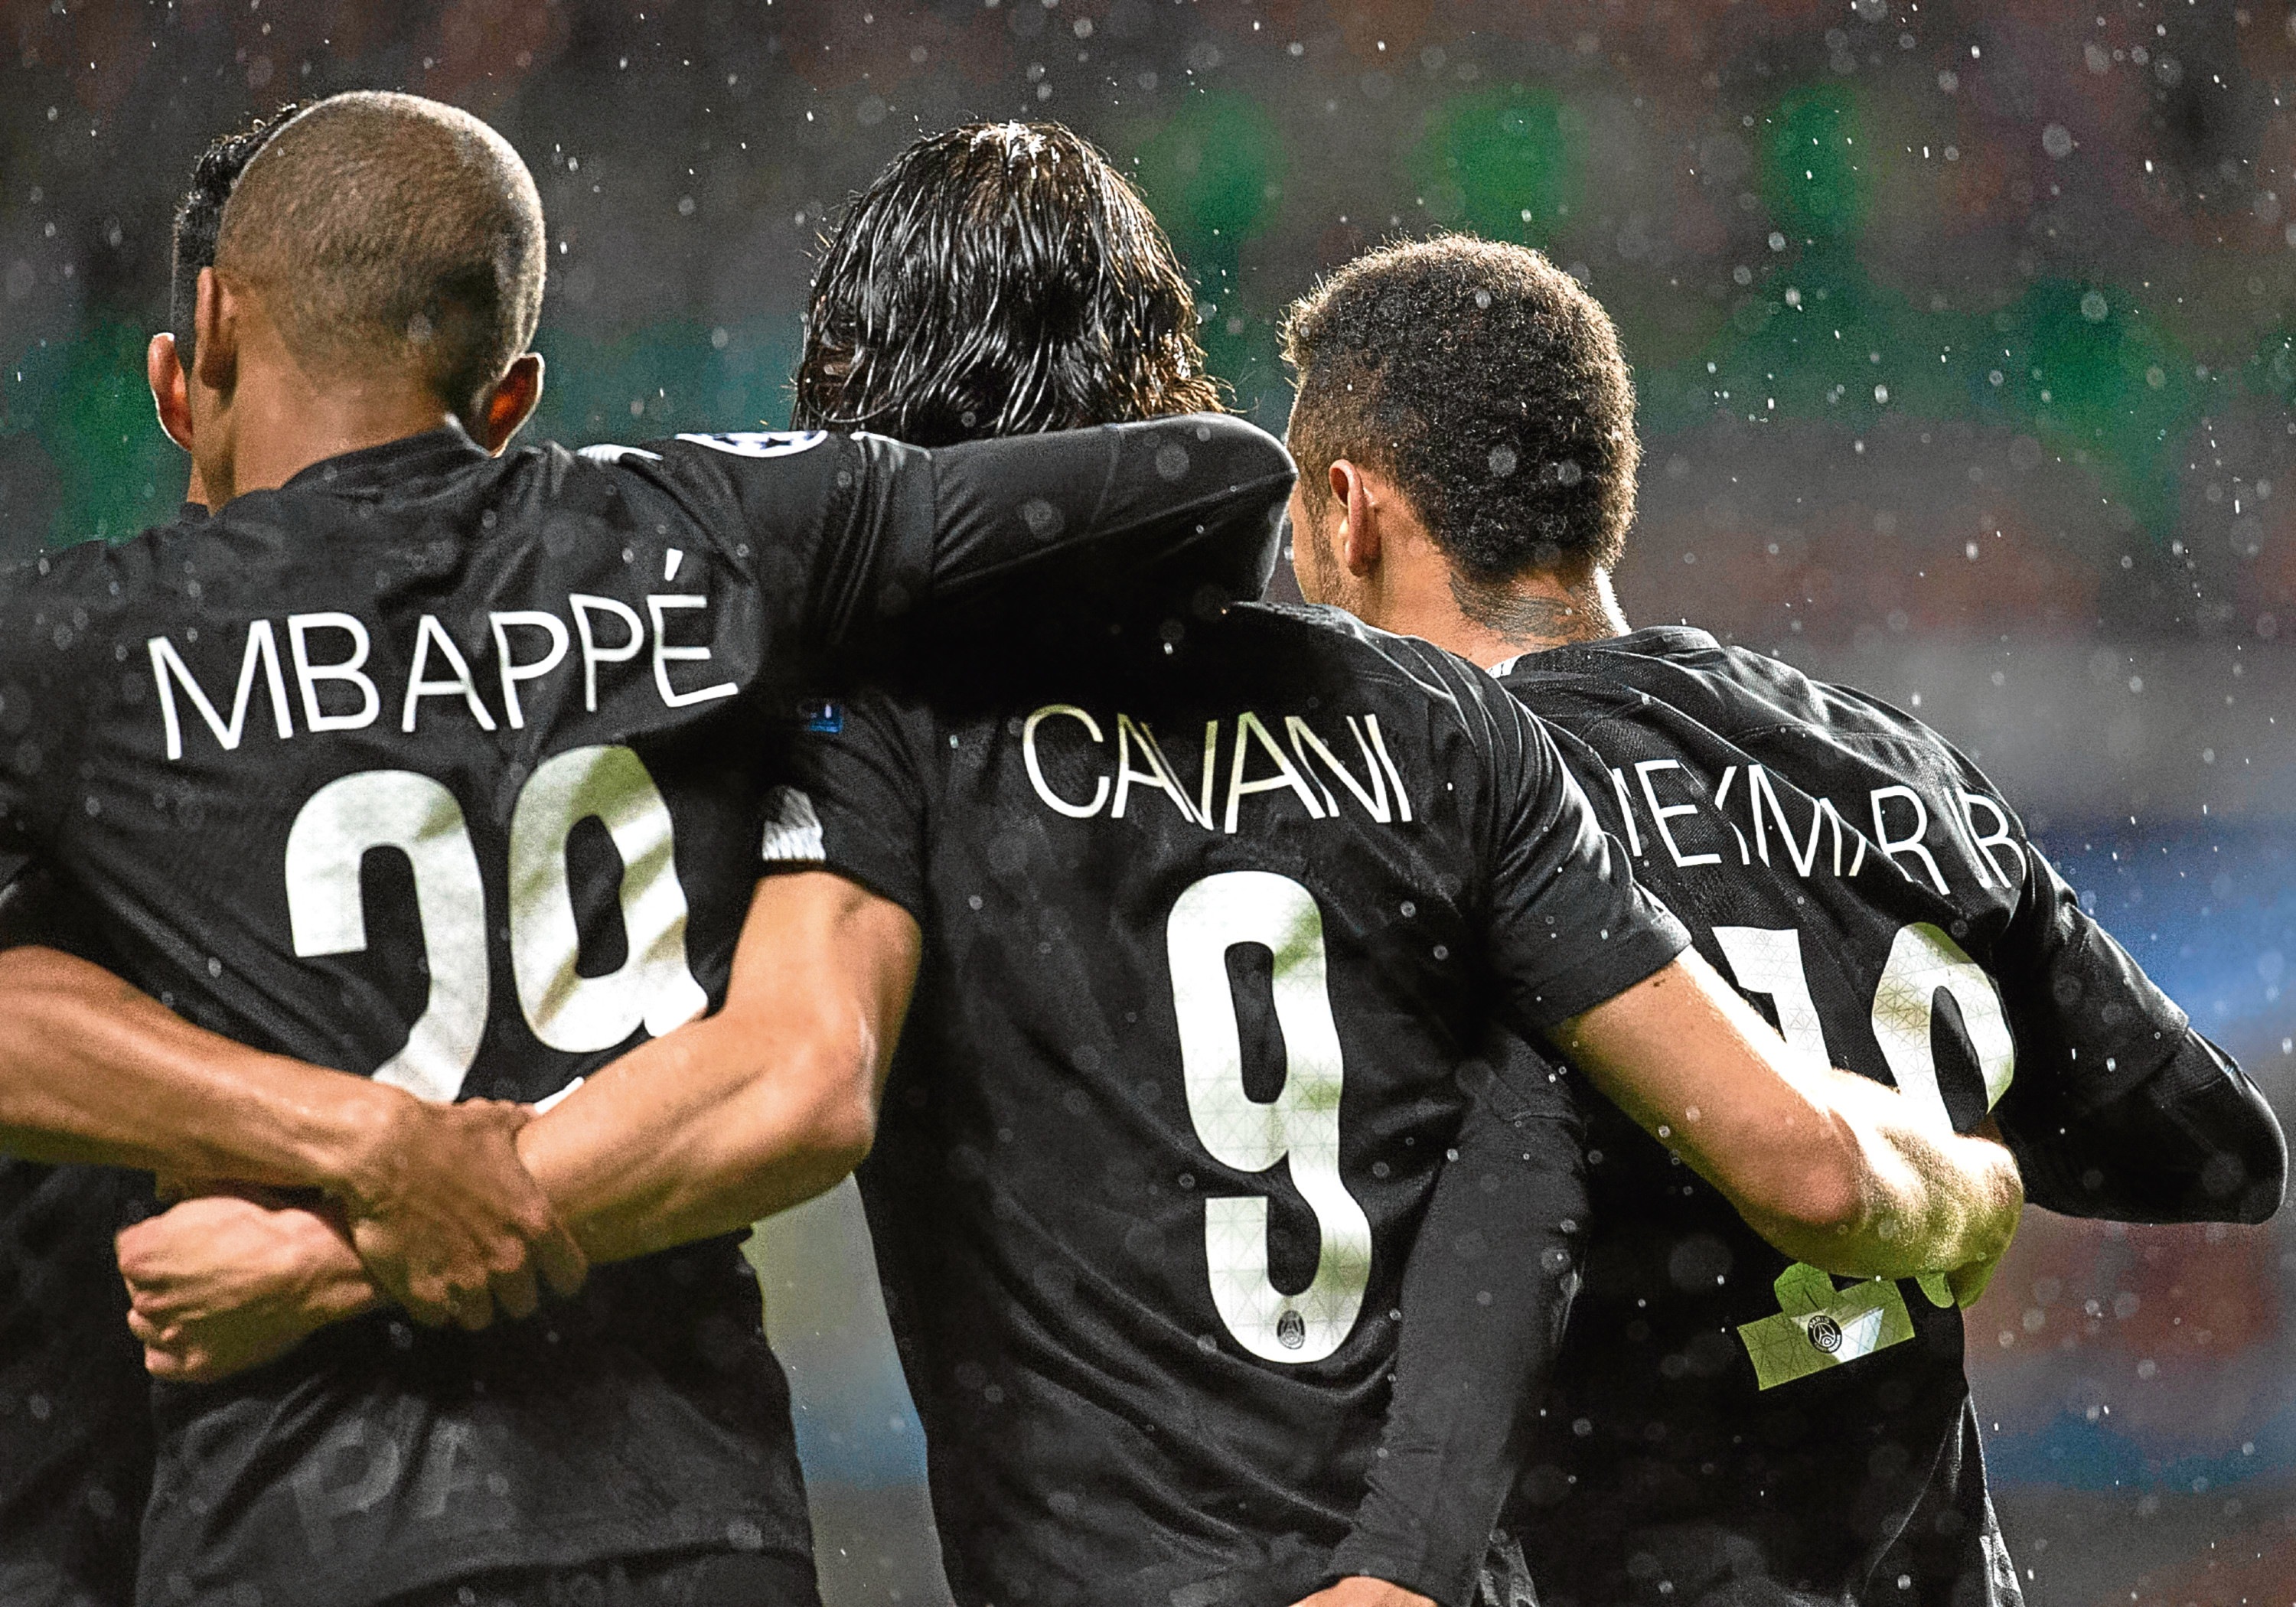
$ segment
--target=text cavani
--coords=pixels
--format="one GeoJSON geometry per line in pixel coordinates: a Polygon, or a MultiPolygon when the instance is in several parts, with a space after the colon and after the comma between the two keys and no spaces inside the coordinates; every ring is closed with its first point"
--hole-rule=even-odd
{"type": "Polygon", "coordinates": [[[1230,834],[1238,832],[1242,802],[1251,793],[1291,791],[1311,820],[1336,819],[1341,812],[1340,787],[1377,824],[1414,819],[1410,799],[1374,714],[1344,716],[1340,748],[1353,747],[1358,758],[1348,762],[1296,713],[1272,722],[1250,710],[1204,724],[1199,786],[1191,794],[1145,721],[1119,711],[1105,721],[1077,704],[1055,703],[1037,708],[1020,724],[1022,757],[1031,786],[1044,805],[1070,818],[1125,818],[1135,789],[1160,793],[1193,825],[1230,834]],[[1041,750],[1056,740],[1069,754],[1084,748],[1090,792],[1068,797],[1048,779],[1041,750]]]}

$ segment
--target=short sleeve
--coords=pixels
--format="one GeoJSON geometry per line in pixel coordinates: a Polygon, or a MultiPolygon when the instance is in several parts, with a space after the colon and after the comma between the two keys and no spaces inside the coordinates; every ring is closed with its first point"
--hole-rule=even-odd
{"type": "Polygon", "coordinates": [[[770,793],[760,854],[765,871],[826,868],[898,905],[924,925],[927,912],[925,836],[928,790],[916,751],[915,726],[928,722],[926,715],[887,693],[865,691],[850,701],[811,706],[790,752],[790,783],[770,793]]]}
{"type": "Polygon", "coordinates": [[[1510,990],[1521,1021],[1540,1032],[1608,1000],[1662,969],[1689,946],[1689,935],[1674,915],[1635,881],[1628,858],[1602,829],[1582,789],[1563,766],[1545,725],[1507,694],[1500,695],[1504,715],[1496,750],[1490,953],[1502,985],[1510,990]]]}

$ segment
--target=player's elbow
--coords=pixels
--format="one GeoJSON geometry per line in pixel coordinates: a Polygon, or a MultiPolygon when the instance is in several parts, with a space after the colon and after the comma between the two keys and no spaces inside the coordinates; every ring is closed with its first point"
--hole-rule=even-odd
{"type": "Polygon", "coordinates": [[[873,1144],[876,1131],[878,1045],[873,1031],[862,1021],[825,1013],[809,1024],[797,1048],[774,1073],[783,1093],[775,1143],[775,1160],[786,1174],[806,1177],[816,1190],[832,1187],[866,1159],[873,1144]]]}
{"type": "Polygon", "coordinates": [[[2268,1109],[2258,1109],[2230,1138],[2230,1142],[2202,1166],[2201,1189],[2214,1209],[2210,1213],[2237,1224],[2258,1225],[2276,1215],[2284,1196],[2288,1159],[2284,1135],[2268,1109]]]}
{"type": "Polygon", "coordinates": [[[859,1167],[872,1151],[876,1135],[876,1104],[868,1079],[848,1079],[820,1088],[808,1105],[803,1128],[804,1148],[817,1169],[830,1176],[831,1185],[859,1167]]]}
{"type": "Polygon", "coordinates": [[[1799,1259],[1824,1262],[1823,1248],[1869,1236],[1880,1213],[1874,1169],[1855,1131],[1838,1122],[1816,1141],[1775,1146],[1756,1172],[1738,1177],[1731,1192],[1742,1214],[1777,1250],[1799,1259]]]}

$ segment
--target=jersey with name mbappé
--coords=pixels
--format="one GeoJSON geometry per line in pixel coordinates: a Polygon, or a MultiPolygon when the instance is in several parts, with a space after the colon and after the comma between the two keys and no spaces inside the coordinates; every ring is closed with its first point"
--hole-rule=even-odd
{"type": "MultiPolygon", "coordinates": [[[[925,452],[871,437],[701,436],[577,455],[541,446],[491,460],[452,429],[335,458],[192,523],[40,557],[0,584],[0,835],[45,861],[88,900],[123,973],[192,1019],[264,1047],[389,1081],[426,1097],[545,1101],[646,1036],[666,1033],[720,999],[755,876],[763,725],[826,654],[972,581],[1113,535],[1136,556],[1268,518],[1288,471],[1267,438],[1217,420],[925,452]]],[[[324,1332],[276,1365],[211,1388],[164,1388],[144,1592],[167,1601],[362,1603],[471,1571],[687,1547],[808,1548],[783,1383],[761,1337],[758,1290],[729,1238],[594,1272],[580,1297],[474,1337],[380,1315],[324,1332]]]]}
{"type": "Polygon", "coordinates": [[[906,1373],[925,1425],[936,1515],[958,1599],[968,1604],[1284,1603],[1315,1587],[1361,1499],[1385,1401],[1403,1260],[1467,1098],[1453,1075],[1494,1016],[1534,1032],[1625,990],[1679,952],[1676,924],[1640,894],[1538,726],[1482,674],[1422,643],[1381,635],[1332,612],[1249,605],[1080,643],[989,677],[937,661],[924,692],[861,695],[802,750],[806,796],[787,798],[783,858],[816,857],[913,912],[926,932],[923,964],[862,1185],[906,1373]]]}
{"type": "MultiPolygon", "coordinates": [[[[1965,1131],[1997,1106],[2003,1122],[2074,1086],[2079,1106],[2108,1100],[2185,1037],[2186,1021],[2080,909],[1984,775],[1925,726],[1892,708],[1689,628],[1660,628],[1515,660],[1502,680],[1554,727],[1558,746],[1645,881],[1689,927],[1702,953],[1776,1025],[1794,1054],[1883,1080],[1965,1131]]],[[[1963,1325],[1941,1280],[1848,1283],[1779,1256],[1668,1151],[1605,1106],[1589,1117],[1595,1228],[1581,1294],[1519,1514],[1534,1576],[1549,1607],[1701,1599],[1723,1580],[1763,1580],[1784,1601],[2016,1602],[1989,1505],[1963,1367],[1963,1325]]]]}

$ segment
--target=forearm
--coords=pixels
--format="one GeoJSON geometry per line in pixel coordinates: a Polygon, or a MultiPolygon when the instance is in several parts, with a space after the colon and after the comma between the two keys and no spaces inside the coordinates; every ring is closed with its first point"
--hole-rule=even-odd
{"type": "Polygon", "coordinates": [[[1747,1221],[1783,1252],[1840,1275],[1898,1279],[1993,1260],[2005,1249],[2023,1199],[2015,1160],[2006,1147],[1988,1137],[1955,1134],[1937,1124],[1893,1090],[1857,1076],[1825,1069],[1822,1088],[1837,1128],[1835,1143],[1849,1149],[1863,1183],[1857,1209],[1829,1225],[1740,1204],[1747,1221]]]}
{"type": "Polygon", "coordinates": [[[945,609],[1024,578],[1025,590],[1004,600],[1072,602],[1076,589],[1103,597],[1145,574],[1217,584],[1234,595],[1258,595],[1275,561],[1278,521],[1295,472],[1281,444],[1240,417],[1200,414],[1136,422],[1097,429],[964,443],[935,453],[937,532],[931,579],[936,603],[945,609]]]}
{"type": "Polygon", "coordinates": [[[1986,1260],[2008,1241],[2022,1198],[2013,1158],[1997,1144],[1953,1135],[1892,1089],[1794,1056],[1769,1027],[1693,953],[1603,1006],[1561,1024],[1555,1040],[1603,1094],[1726,1196],[1745,1219],[1783,1252],[1843,1275],[1909,1276],[1986,1260]]]}
{"type": "Polygon", "coordinates": [[[866,1153],[874,1124],[868,1095],[877,1049],[865,1033],[774,1034],[763,1042],[753,1022],[720,1016],[698,1021],[628,1053],[527,1127],[520,1136],[520,1155],[593,1263],[627,1259],[742,1227],[824,1192],[843,1178],[866,1153]]]}
{"type": "Polygon", "coordinates": [[[274,1185],[341,1190],[368,1156],[385,1145],[400,1105],[412,1096],[358,1078],[259,1052],[191,1024],[101,967],[50,948],[21,946],[0,955],[0,1146],[35,1160],[101,1164],[274,1185]]]}
{"type": "Polygon", "coordinates": [[[913,985],[922,938],[916,922],[897,906],[825,871],[767,877],[758,887],[735,957],[725,1008],[620,1057],[520,1133],[520,1156],[594,1262],[626,1259],[738,1228],[830,1188],[865,1156],[873,1135],[875,1108],[913,985]]]}

